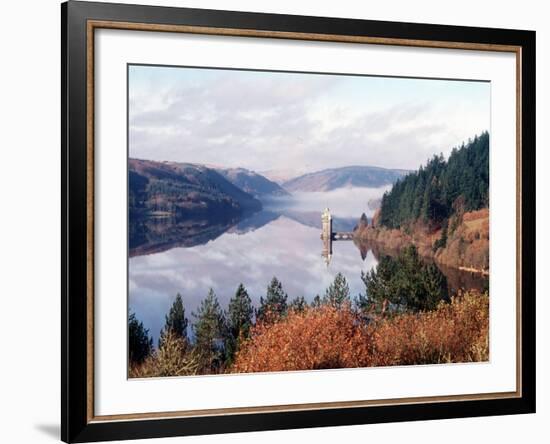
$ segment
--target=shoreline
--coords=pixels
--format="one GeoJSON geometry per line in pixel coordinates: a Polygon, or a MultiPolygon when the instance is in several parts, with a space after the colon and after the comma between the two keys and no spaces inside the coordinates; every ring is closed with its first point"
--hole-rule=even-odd
{"type": "Polygon", "coordinates": [[[409,245],[415,245],[420,256],[433,261],[439,266],[449,267],[461,271],[474,273],[484,276],[489,276],[489,208],[465,213],[453,221],[454,229],[446,235],[444,246],[438,246],[442,239],[443,231],[441,227],[431,230],[423,224],[418,223],[412,224],[405,229],[390,229],[378,226],[376,215],[371,224],[362,219],[354,230],[354,241],[360,245],[377,249],[382,253],[397,253],[403,248],[409,245]]]}
{"type": "Polygon", "coordinates": [[[459,271],[471,272],[472,273],[480,274],[484,276],[489,276],[489,272],[488,270],[478,269],[472,267],[468,267],[460,266],[458,268],[459,271]]]}

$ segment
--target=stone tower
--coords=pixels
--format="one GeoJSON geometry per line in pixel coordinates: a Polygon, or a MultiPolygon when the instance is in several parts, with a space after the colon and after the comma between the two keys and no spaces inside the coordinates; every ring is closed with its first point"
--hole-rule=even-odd
{"type": "Polygon", "coordinates": [[[321,216],[322,222],[322,229],[321,238],[323,242],[323,246],[322,255],[324,258],[327,265],[328,266],[330,262],[332,254],[332,217],[329,209],[325,207],[325,209],[321,216]]]}
{"type": "Polygon", "coordinates": [[[322,237],[323,239],[327,239],[331,238],[332,232],[332,217],[329,208],[325,208],[325,209],[321,216],[322,222],[322,237]]]}

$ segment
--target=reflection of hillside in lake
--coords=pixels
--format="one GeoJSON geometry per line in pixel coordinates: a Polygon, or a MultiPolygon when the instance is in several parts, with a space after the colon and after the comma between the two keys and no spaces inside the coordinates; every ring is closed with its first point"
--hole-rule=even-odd
{"type": "MultiPolygon", "coordinates": [[[[451,296],[455,295],[459,289],[474,289],[482,292],[488,289],[489,281],[488,277],[481,274],[462,270],[446,266],[437,265],[437,268],[442,272],[446,279],[448,291],[451,296]]],[[[377,261],[383,256],[390,256],[394,257],[398,255],[400,251],[385,249],[379,245],[366,242],[354,242],[364,258],[368,253],[372,254],[377,261]]]]}
{"type": "MultiPolygon", "coordinates": [[[[265,296],[267,285],[274,275],[281,281],[291,301],[294,297],[303,296],[309,302],[318,294],[322,296],[339,271],[348,281],[352,298],[365,291],[360,272],[376,267],[379,251],[350,241],[333,242],[333,255],[328,268],[321,255],[320,217],[324,205],[338,209],[337,201],[321,204],[320,196],[316,196],[317,211],[304,204],[305,211],[300,211],[298,204],[284,205],[279,202],[266,204],[264,210],[239,220],[177,220],[170,218],[157,218],[133,220],[129,228],[129,307],[150,331],[155,341],[164,322],[164,317],[178,292],[183,296],[187,317],[193,322],[192,313],[206,296],[209,288],[213,288],[224,310],[240,282],[244,284],[255,306],[259,306],[260,296],[265,296]]],[[[340,202],[341,214],[333,209],[333,214],[345,216],[334,218],[334,231],[351,231],[360,214],[353,217],[342,208],[351,202],[340,202]]],[[[366,196],[361,200],[352,192],[353,202],[358,208],[366,208],[366,196]]],[[[477,288],[477,284],[465,281],[467,288],[477,288]]],[[[450,281],[451,272],[444,271],[450,281]]],[[[465,273],[456,272],[465,280],[465,273]]]]}
{"type": "MultiPolygon", "coordinates": [[[[282,217],[286,217],[303,225],[321,230],[320,212],[300,212],[289,210],[274,211],[264,210],[240,219],[191,219],[163,217],[140,218],[131,222],[129,229],[129,257],[159,253],[174,248],[182,247],[186,248],[204,244],[215,239],[226,232],[244,234],[262,227],[282,217]]],[[[351,231],[357,222],[357,218],[341,218],[335,217],[334,222],[335,230],[351,231]]]]}
{"type": "Polygon", "coordinates": [[[180,220],[169,217],[153,217],[151,218],[143,218],[132,221],[129,226],[129,256],[131,257],[159,253],[177,247],[191,247],[197,245],[203,244],[220,236],[238,221],[232,220],[180,219],[180,220]]]}
{"type": "MultiPolygon", "coordinates": [[[[273,276],[278,276],[290,298],[303,295],[310,302],[316,294],[322,295],[339,271],[348,278],[351,293],[355,295],[364,290],[360,275],[361,270],[368,270],[377,264],[371,252],[363,262],[358,250],[352,242],[335,243],[333,261],[328,269],[321,258],[319,230],[302,224],[282,215],[270,222],[249,231],[240,231],[237,224],[224,233],[204,243],[184,248],[167,248],[167,242],[155,244],[165,249],[161,253],[139,255],[135,251],[129,262],[129,305],[153,336],[157,338],[167,312],[176,294],[180,291],[184,300],[187,315],[196,310],[200,302],[207,294],[209,288],[213,288],[223,308],[227,307],[228,302],[241,282],[245,285],[255,305],[259,305],[260,295],[265,297],[266,287],[273,276]]],[[[174,229],[173,233],[181,231],[181,226],[174,229]]],[[[141,246],[142,251],[153,251],[141,246]]]]}

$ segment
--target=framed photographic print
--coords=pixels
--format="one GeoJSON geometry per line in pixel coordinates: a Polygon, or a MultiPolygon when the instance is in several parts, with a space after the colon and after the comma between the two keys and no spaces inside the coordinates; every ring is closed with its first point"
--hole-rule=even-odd
{"type": "Polygon", "coordinates": [[[62,5],[62,440],[78,442],[535,412],[535,32],[525,31],[68,1],[62,5]]]}

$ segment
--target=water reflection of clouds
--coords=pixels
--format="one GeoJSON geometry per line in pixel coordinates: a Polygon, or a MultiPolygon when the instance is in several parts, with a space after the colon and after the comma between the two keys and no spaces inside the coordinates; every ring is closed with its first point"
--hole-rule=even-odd
{"type": "Polygon", "coordinates": [[[210,287],[214,289],[224,309],[240,282],[245,285],[255,305],[259,304],[260,297],[265,295],[267,285],[273,276],[277,276],[291,299],[302,295],[310,302],[316,294],[322,295],[337,273],[342,272],[348,280],[351,292],[354,296],[363,291],[360,272],[371,268],[377,263],[371,251],[363,262],[359,251],[351,241],[334,242],[333,246],[334,254],[330,267],[326,266],[321,256],[322,245],[319,236],[319,230],[301,224],[284,216],[256,230],[244,234],[226,233],[210,243],[189,248],[175,248],[161,253],[130,258],[129,289],[129,306],[156,338],[172,301],[178,292],[182,294],[188,316],[195,311],[210,287]]]}

